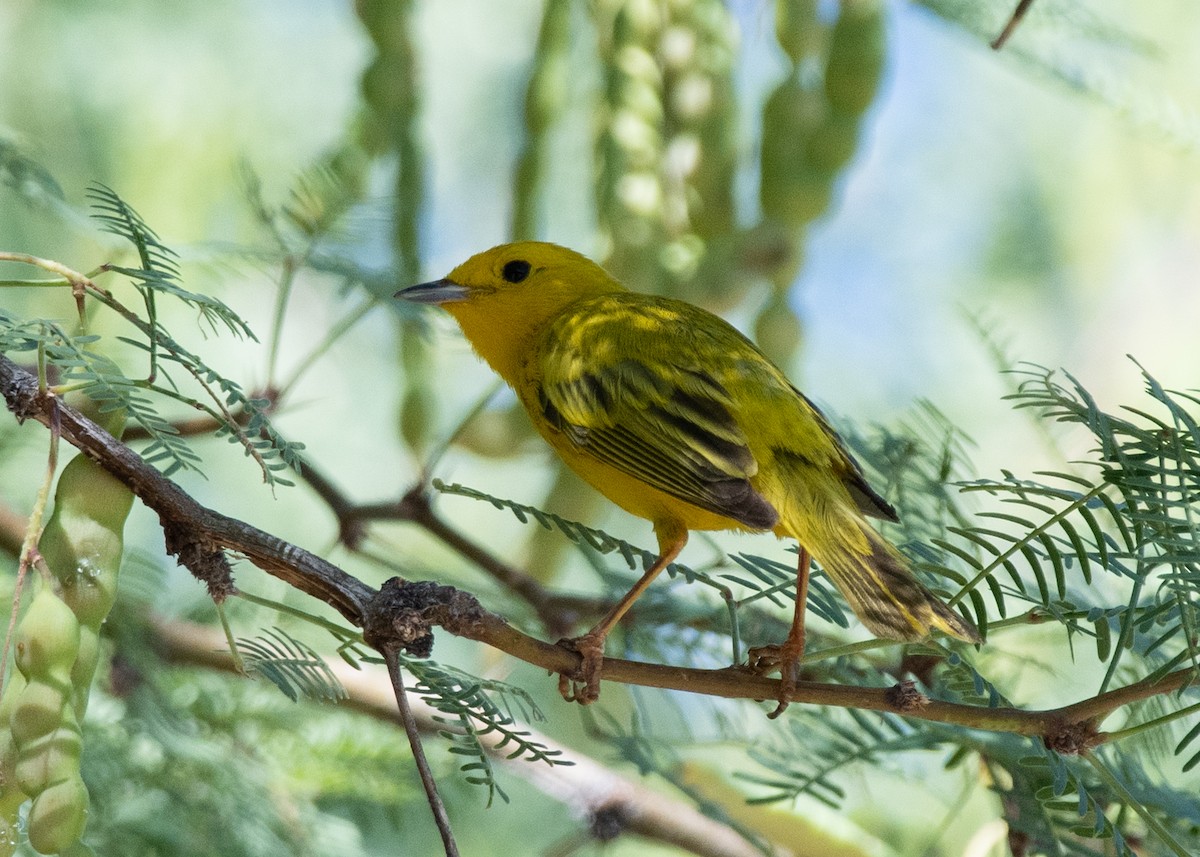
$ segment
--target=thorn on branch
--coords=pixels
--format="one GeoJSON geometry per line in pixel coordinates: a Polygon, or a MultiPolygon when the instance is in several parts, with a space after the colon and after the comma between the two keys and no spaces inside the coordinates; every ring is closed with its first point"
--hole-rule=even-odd
{"type": "Polygon", "coordinates": [[[903,680],[885,691],[885,699],[894,709],[899,714],[909,713],[923,709],[930,704],[929,698],[916,688],[915,682],[911,680],[903,680]]]}
{"type": "Polygon", "coordinates": [[[477,627],[487,614],[474,596],[451,587],[427,581],[408,582],[394,576],[384,583],[380,590],[367,606],[363,626],[365,642],[379,650],[398,649],[420,658],[430,657],[433,643],[432,627],[439,626],[458,636],[472,637],[478,635],[477,627]]]}
{"type": "Polygon", "coordinates": [[[15,416],[18,422],[22,424],[29,418],[35,418],[40,414],[48,410],[40,400],[37,379],[29,373],[19,373],[9,379],[3,392],[8,407],[15,416]]]}

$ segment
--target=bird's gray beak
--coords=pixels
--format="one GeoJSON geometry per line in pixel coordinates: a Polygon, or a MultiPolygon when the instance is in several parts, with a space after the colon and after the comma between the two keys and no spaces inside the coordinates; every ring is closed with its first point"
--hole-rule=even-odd
{"type": "Polygon", "coordinates": [[[396,292],[393,297],[417,303],[428,304],[439,304],[466,300],[471,292],[469,288],[447,279],[443,279],[409,287],[396,292]]]}

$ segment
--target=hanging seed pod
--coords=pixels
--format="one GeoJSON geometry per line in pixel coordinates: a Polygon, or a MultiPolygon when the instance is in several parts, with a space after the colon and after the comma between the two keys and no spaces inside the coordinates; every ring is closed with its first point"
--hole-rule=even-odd
{"type": "Polygon", "coordinates": [[[597,163],[597,213],[599,230],[608,243],[607,266],[617,276],[645,290],[661,292],[665,278],[656,253],[667,237],[661,164],[663,156],[663,76],[655,55],[663,24],[658,0],[601,0],[591,7],[596,21],[600,61],[605,73],[595,147],[597,163]]]}
{"type": "Polygon", "coordinates": [[[417,120],[420,107],[416,53],[412,36],[414,8],[413,0],[359,0],[356,9],[379,53],[364,73],[361,86],[364,99],[371,110],[372,131],[366,135],[383,141],[383,149],[397,155],[397,172],[394,186],[395,208],[393,242],[399,282],[413,282],[419,271],[418,215],[423,202],[424,161],[417,133],[417,120]]]}
{"type": "Polygon", "coordinates": [[[839,14],[832,31],[825,74],[825,93],[832,111],[857,117],[862,115],[875,99],[883,73],[886,54],[886,44],[883,6],[881,0],[842,0],[839,14]]]}
{"type": "Polygon", "coordinates": [[[809,163],[817,170],[829,173],[837,173],[853,158],[858,146],[858,135],[860,124],[858,117],[831,111],[814,130],[805,147],[805,154],[809,163]]]}
{"type": "Polygon", "coordinates": [[[826,107],[821,93],[803,85],[797,76],[792,76],[777,87],[764,105],[761,158],[760,200],[764,216],[778,222],[792,230],[799,230],[825,212],[830,202],[835,173],[814,166],[808,159],[807,144],[824,120],[826,107]]]}
{"type": "Polygon", "coordinates": [[[45,561],[59,582],[63,601],[73,612],[80,626],[79,650],[72,671],[77,718],[83,718],[99,657],[99,632],[115,601],[123,550],[123,529],[134,499],[132,492],[94,461],[81,453],[66,465],[59,477],[53,511],[42,536],[39,547],[45,561]]]}
{"type": "Polygon", "coordinates": [[[534,58],[534,64],[524,99],[524,142],[517,166],[514,183],[514,207],[511,234],[514,240],[533,239],[539,232],[537,200],[543,172],[548,130],[566,108],[570,76],[569,68],[571,0],[546,0],[534,58]]]}
{"type": "Polygon", "coordinates": [[[11,736],[17,754],[12,776],[17,787],[34,800],[26,823],[30,844],[41,853],[58,853],[78,841],[87,822],[88,795],[78,774],[82,741],[73,701],[72,670],[79,652],[80,626],[72,610],[55,593],[50,581],[38,577],[37,590],[16,630],[15,663],[27,683],[13,702],[10,719],[11,736]]]}
{"type": "Polygon", "coordinates": [[[418,322],[407,320],[401,323],[400,338],[401,362],[404,380],[404,390],[401,400],[399,420],[401,436],[417,457],[421,458],[431,442],[436,418],[436,398],[430,384],[431,370],[429,348],[418,322]]]}
{"type": "Polygon", "coordinates": [[[736,103],[733,76],[737,45],[736,21],[721,0],[700,0],[693,2],[671,4],[668,26],[662,36],[659,51],[664,68],[667,146],[664,170],[681,187],[680,215],[675,232],[679,238],[688,231],[707,241],[728,237],[735,229],[734,182],[737,164],[736,103]]]}
{"type": "Polygon", "coordinates": [[[18,753],[10,728],[12,713],[16,701],[23,694],[26,684],[24,677],[11,663],[5,673],[5,681],[0,702],[0,857],[11,857],[19,841],[18,822],[20,808],[28,798],[15,781],[15,769],[18,753]]]}
{"type": "Polygon", "coordinates": [[[30,845],[41,854],[60,854],[79,841],[86,827],[89,798],[88,791],[81,777],[73,775],[46,789],[33,800],[27,819],[27,829],[30,845]]]}
{"type": "Polygon", "coordinates": [[[778,290],[772,294],[772,298],[760,312],[755,321],[754,335],[756,343],[771,360],[781,367],[788,367],[797,353],[803,339],[803,328],[801,322],[788,303],[788,291],[778,290]]]}
{"type": "MultiPolygon", "coordinates": [[[[374,142],[363,145],[375,154],[393,153],[396,157],[392,244],[397,280],[401,283],[415,282],[420,270],[418,217],[424,201],[424,159],[416,126],[420,109],[420,95],[416,43],[413,37],[415,4],[410,0],[358,0],[355,7],[376,47],[377,55],[364,73],[361,87],[370,112],[364,136],[374,142]]],[[[402,395],[398,421],[402,437],[418,454],[427,447],[435,419],[435,398],[429,390],[429,348],[413,322],[402,322],[400,334],[400,359],[407,385],[402,395]]]]}
{"type": "Polygon", "coordinates": [[[826,38],[826,31],[819,18],[818,12],[819,0],[775,0],[775,30],[778,43],[790,60],[794,68],[798,67],[805,59],[822,54],[826,38]]]}

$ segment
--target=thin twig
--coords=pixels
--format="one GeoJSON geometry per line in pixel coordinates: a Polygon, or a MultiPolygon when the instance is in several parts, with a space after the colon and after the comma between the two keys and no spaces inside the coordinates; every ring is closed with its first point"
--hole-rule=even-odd
{"type": "MultiPolygon", "coordinates": [[[[212,434],[227,424],[210,416],[195,417],[197,418],[175,420],[170,423],[176,435],[180,437],[188,437],[212,434]]],[[[150,434],[141,425],[132,425],[127,428],[121,438],[126,442],[148,440],[152,439],[150,434]]],[[[241,407],[230,411],[236,423],[243,427],[249,422],[249,416],[241,407]]]]}
{"type": "Polygon", "coordinates": [[[6,687],[6,674],[13,634],[16,629],[23,585],[30,567],[37,561],[39,542],[44,531],[44,515],[53,485],[59,457],[60,428],[56,409],[51,412],[50,427],[50,439],[45,476],[27,523],[19,554],[18,569],[14,586],[11,611],[0,653],[0,691],[6,687]]]}
{"type": "Polygon", "coordinates": [[[459,854],[445,806],[441,798],[424,752],[418,725],[414,717],[408,701],[396,649],[390,645],[382,651],[388,670],[401,718],[418,772],[432,813],[440,834],[447,857],[458,857],[459,854]]]}
{"type": "Polygon", "coordinates": [[[996,51],[1002,48],[1011,36],[1021,21],[1032,4],[1033,0],[1020,0],[1009,21],[1003,30],[989,45],[996,51]]]}
{"type": "Polygon", "coordinates": [[[350,550],[358,550],[366,536],[366,525],[372,521],[404,521],[419,526],[477,567],[501,585],[527,602],[552,636],[562,636],[569,632],[583,615],[601,615],[610,604],[602,599],[559,595],[551,592],[529,574],[506,563],[458,531],[433,511],[425,485],[417,485],[397,501],[363,504],[355,504],[317,467],[305,459],[297,473],[332,511],[338,522],[340,539],[350,550]]]}

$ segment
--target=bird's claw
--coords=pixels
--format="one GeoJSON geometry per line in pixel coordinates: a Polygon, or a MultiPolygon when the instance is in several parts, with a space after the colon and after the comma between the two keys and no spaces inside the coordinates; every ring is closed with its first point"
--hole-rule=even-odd
{"type": "Polygon", "coordinates": [[[797,641],[790,638],[781,644],[773,644],[751,648],[748,652],[748,670],[755,674],[764,675],[778,668],[781,681],[777,707],[767,716],[772,719],[779,717],[788,707],[797,685],[800,664],[804,650],[804,639],[797,641]]]}
{"type": "Polygon", "coordinates": [[[558,689],[565,701],[588,705],[594,703],[600,696],[600,681],[604,647],[604,638],[593,634],[586,634],[579,637],[560,640],[557,645],[579,655],[582,661],[572,673],[564,672],[559,675],[558,689]]]}

